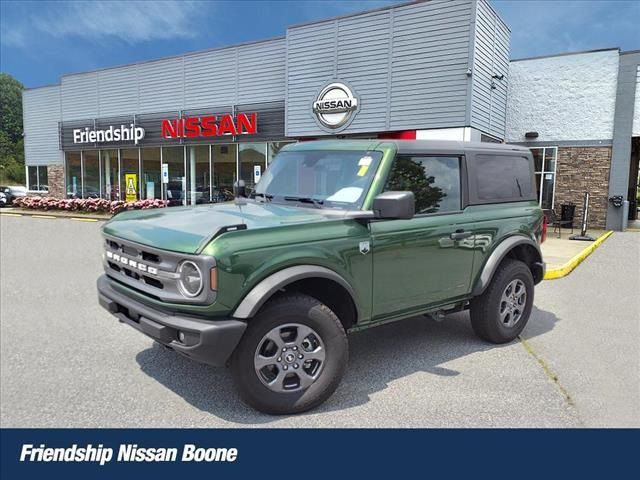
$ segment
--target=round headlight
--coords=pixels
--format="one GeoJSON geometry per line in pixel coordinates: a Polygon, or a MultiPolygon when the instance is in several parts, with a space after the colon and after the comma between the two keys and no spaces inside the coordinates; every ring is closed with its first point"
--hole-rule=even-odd
{"type": "Polygon", "coordinates": [[[182,294],[188,297],[195,297],[202,291],[203,285],[203,280],[201,272],[198,266],[194,263],[190,261],[183,261],[180,265],[178,269],[179,278],[178,283],[179,288],[182,294]]]}

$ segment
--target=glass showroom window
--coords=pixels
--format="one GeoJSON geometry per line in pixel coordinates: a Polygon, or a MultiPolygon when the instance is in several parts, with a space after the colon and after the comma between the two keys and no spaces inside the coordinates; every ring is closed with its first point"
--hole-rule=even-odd
{"type": "Polygon", "coordinates": [[[294,142],[286,142],[282,141],[284,142],[269,142],[268,146],[267,165],[270,164],[273,159],[279,152],[284,146],[290,143],[296,143],[294,142]]]}
{"type": "Polygon", "coordinates": [[[138,200],[140,198],[139,193],[139,149],[122,149],[120,152],[120,171],[121,175],[120,182],[123,194],[121,199],[130,202],[138,200]]]}
{"type": "Polygon", "coordinates": [[[266,166],[267,150],[267,143],[244,143],[239,145],[240,178],[245,181],[246,193],[248,195],[254,190],[255,184],[260,178],[266,166]]]}
{"type": "Polygon", "coordinates": [[[81,156],[80,152],[67,152],[65,155],[65,168],[67,192],[66,193],[67,198],[82,198],[82,175],[81,156]]]}
{"type": "Polygon", "coordinates": [[[555,179],[556,175],[557,147],[531,148],[534,159],[536,186],[540,206],[544,209],[554,209],[555,179]]]}
{"type": "Polygon", "coordinates": [[[229,144],[227,145],[212,145],[211,147],[213,178],[213,189],[212,202],[222,202],[234,199],[233,190],[233,185],[235,181],[237,169],[236,170],[237,144],[229,144]]]}
{"type": "Polygon", "coordinates": [[[162,199],[161,166],[161,162],[160,147],[156,148],[141,148],[142,164],[142,172],[141,199],[162,199]]]}
{"type": "Polygon", "coordinates": [[[192,146],[187,148],[187,167],[188,189],[188,203],[191,205],[206,203],[210,203],[211,196],[210,191],[211,174],[210,169],[210,148],[207,144],[206,146],[192,146]]]}
{"type": "Polygon", "coordinates": [[[118,150],[103,150],[100,152],[100,156],[102,167],[102,197],[109,200],[119,200],[119,185],[118,181],[119,177],[119,157],[118,150]]]}
{"type": "Polygon", "coordinates": [[[99,198],[101,190],[100,179],[99,151],[82,151],[83,170],[83,198],[99,198]]]}
{"type": "Polygon", "coordinates": [[[168,165],[168,182],[166,186],[166,200],[168,200],[170,206],[186,205],[186,197],[185,193],[186,189],[185,162],[185,147],[162,147],[162,163],[168,165]]]}
{"type": "Polygon", "coordinates": [[[28,182],[28,188],[30,191],[41,192],[45,193],[49,191],[48,183],[48,179],[47,166],[27,166],[28,172],[27,178],[28,182]]]}

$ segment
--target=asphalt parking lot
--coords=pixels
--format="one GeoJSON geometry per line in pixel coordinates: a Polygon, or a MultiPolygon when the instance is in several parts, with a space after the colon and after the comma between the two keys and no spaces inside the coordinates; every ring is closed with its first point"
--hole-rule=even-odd
{"type": "Polygon", "coordinates": [[[350,337],[350,362],[348,373],[334,396],[317,410],[297,416],[273,417],[255,412],[241,404],[233,389],[229,371],[196,364],[158,346],[126,325],[122,325],[98,306],[94,282],[101,272],[99,223],[87,223],[70,220],[0,217],[0,311],[0,424],[4,427],[530,427],[640,426],[640,233],[615,233],[567,278],[543,282],[536,291],[535,311],[523,335],[525,341],[497,347],[474,338],[466,313],[454,315],[440,323],[419,318],[366,330],[350,337]]]}

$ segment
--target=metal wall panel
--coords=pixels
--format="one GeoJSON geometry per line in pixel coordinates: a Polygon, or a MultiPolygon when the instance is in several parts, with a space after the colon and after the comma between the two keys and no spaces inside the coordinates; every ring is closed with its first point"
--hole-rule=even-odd
{"type": "Polygon", "coordinates": [[[97,72],[89,72],[91,73],[75,74],[62,77],[61,82],[61,94],[62,120],[73,120],[87,118],[93,118],[98,116],[98,77],[97,72]]]}
{"type": "Polygon", "coordinates": [[[453,2],[442,0],[433,0],[354,16],[290,28],[287,32],[287,96],[286,127],[288,136],[313,136],[328,135],[316,124],[312,111],[312,103],[321,87],[332,78],[348,82],[360,98],[360,111],[343,134],[378,132],[388,130],[439,128],[465,125],[469,81],[466,74],[469,64],[470,26],[474,4],[471,0],[453,2]]]}
{"type": "Polygon", "coordinates": [[[237,86],[237,103],[253,103],[279,101],[283,101],[285,97],[285,88],[286,82],[285,73],[286,55],[284,38],[243,46],[237,49],[237,66],[238,70],[236,86],[237,86]]]}
{"type": "Polygon", "coordinates": [[[139,108],[137,113],[145,113],[184,108],[184,78],[183,57],[179,57],[153,62],[138,64],[138,75],[139,108]]]}
{"type": "Polygon", "coordinates": [[[473,68],[470,125],[484,132],[495,136],[501,139],[505,139],[505,125],[509,64],[510,31],[485,0],[478,0],[475,21],[475,40],[473,56],[473,68]],[[502,80],[491,78],[495,75],[504,75],[502,80]]]}
{"type": "Polygon", "coordinates": [[[58,126],[61,117],[60,86],[51,86],[23,91],[22,97],[23,101],[23,115],[25,154],[25,164],[30,165],[42,165],[61,164],[63,160],[62,153],[59,149],[58,126]]]}
{"type": "Polygon", "coordinates": [[[185,86],[185,108],[199,108],[207,106],[222,106],[236,103],[236,74],[237,54],[236,47],[185,56],[184,76],[185,86]]]}
{"type": "Polygon", "coordinates": [[[99,92],[98,103],[98,117],[117,115],[133,115],[138,109],[138,86],[137,65],[98,71],[98,88],[99,92]]]}

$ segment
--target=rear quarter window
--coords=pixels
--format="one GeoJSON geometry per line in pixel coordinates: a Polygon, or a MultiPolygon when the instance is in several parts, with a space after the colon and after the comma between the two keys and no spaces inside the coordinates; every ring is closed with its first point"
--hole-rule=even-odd
{"type": "Polygon", "coordinates": [[[491,154],[476,154],[473,168],[475,180],[475,197],[482,203],[515,201],[535,199],[533,188],[533,179],[531,161],[527,156],[491,154]]]}

